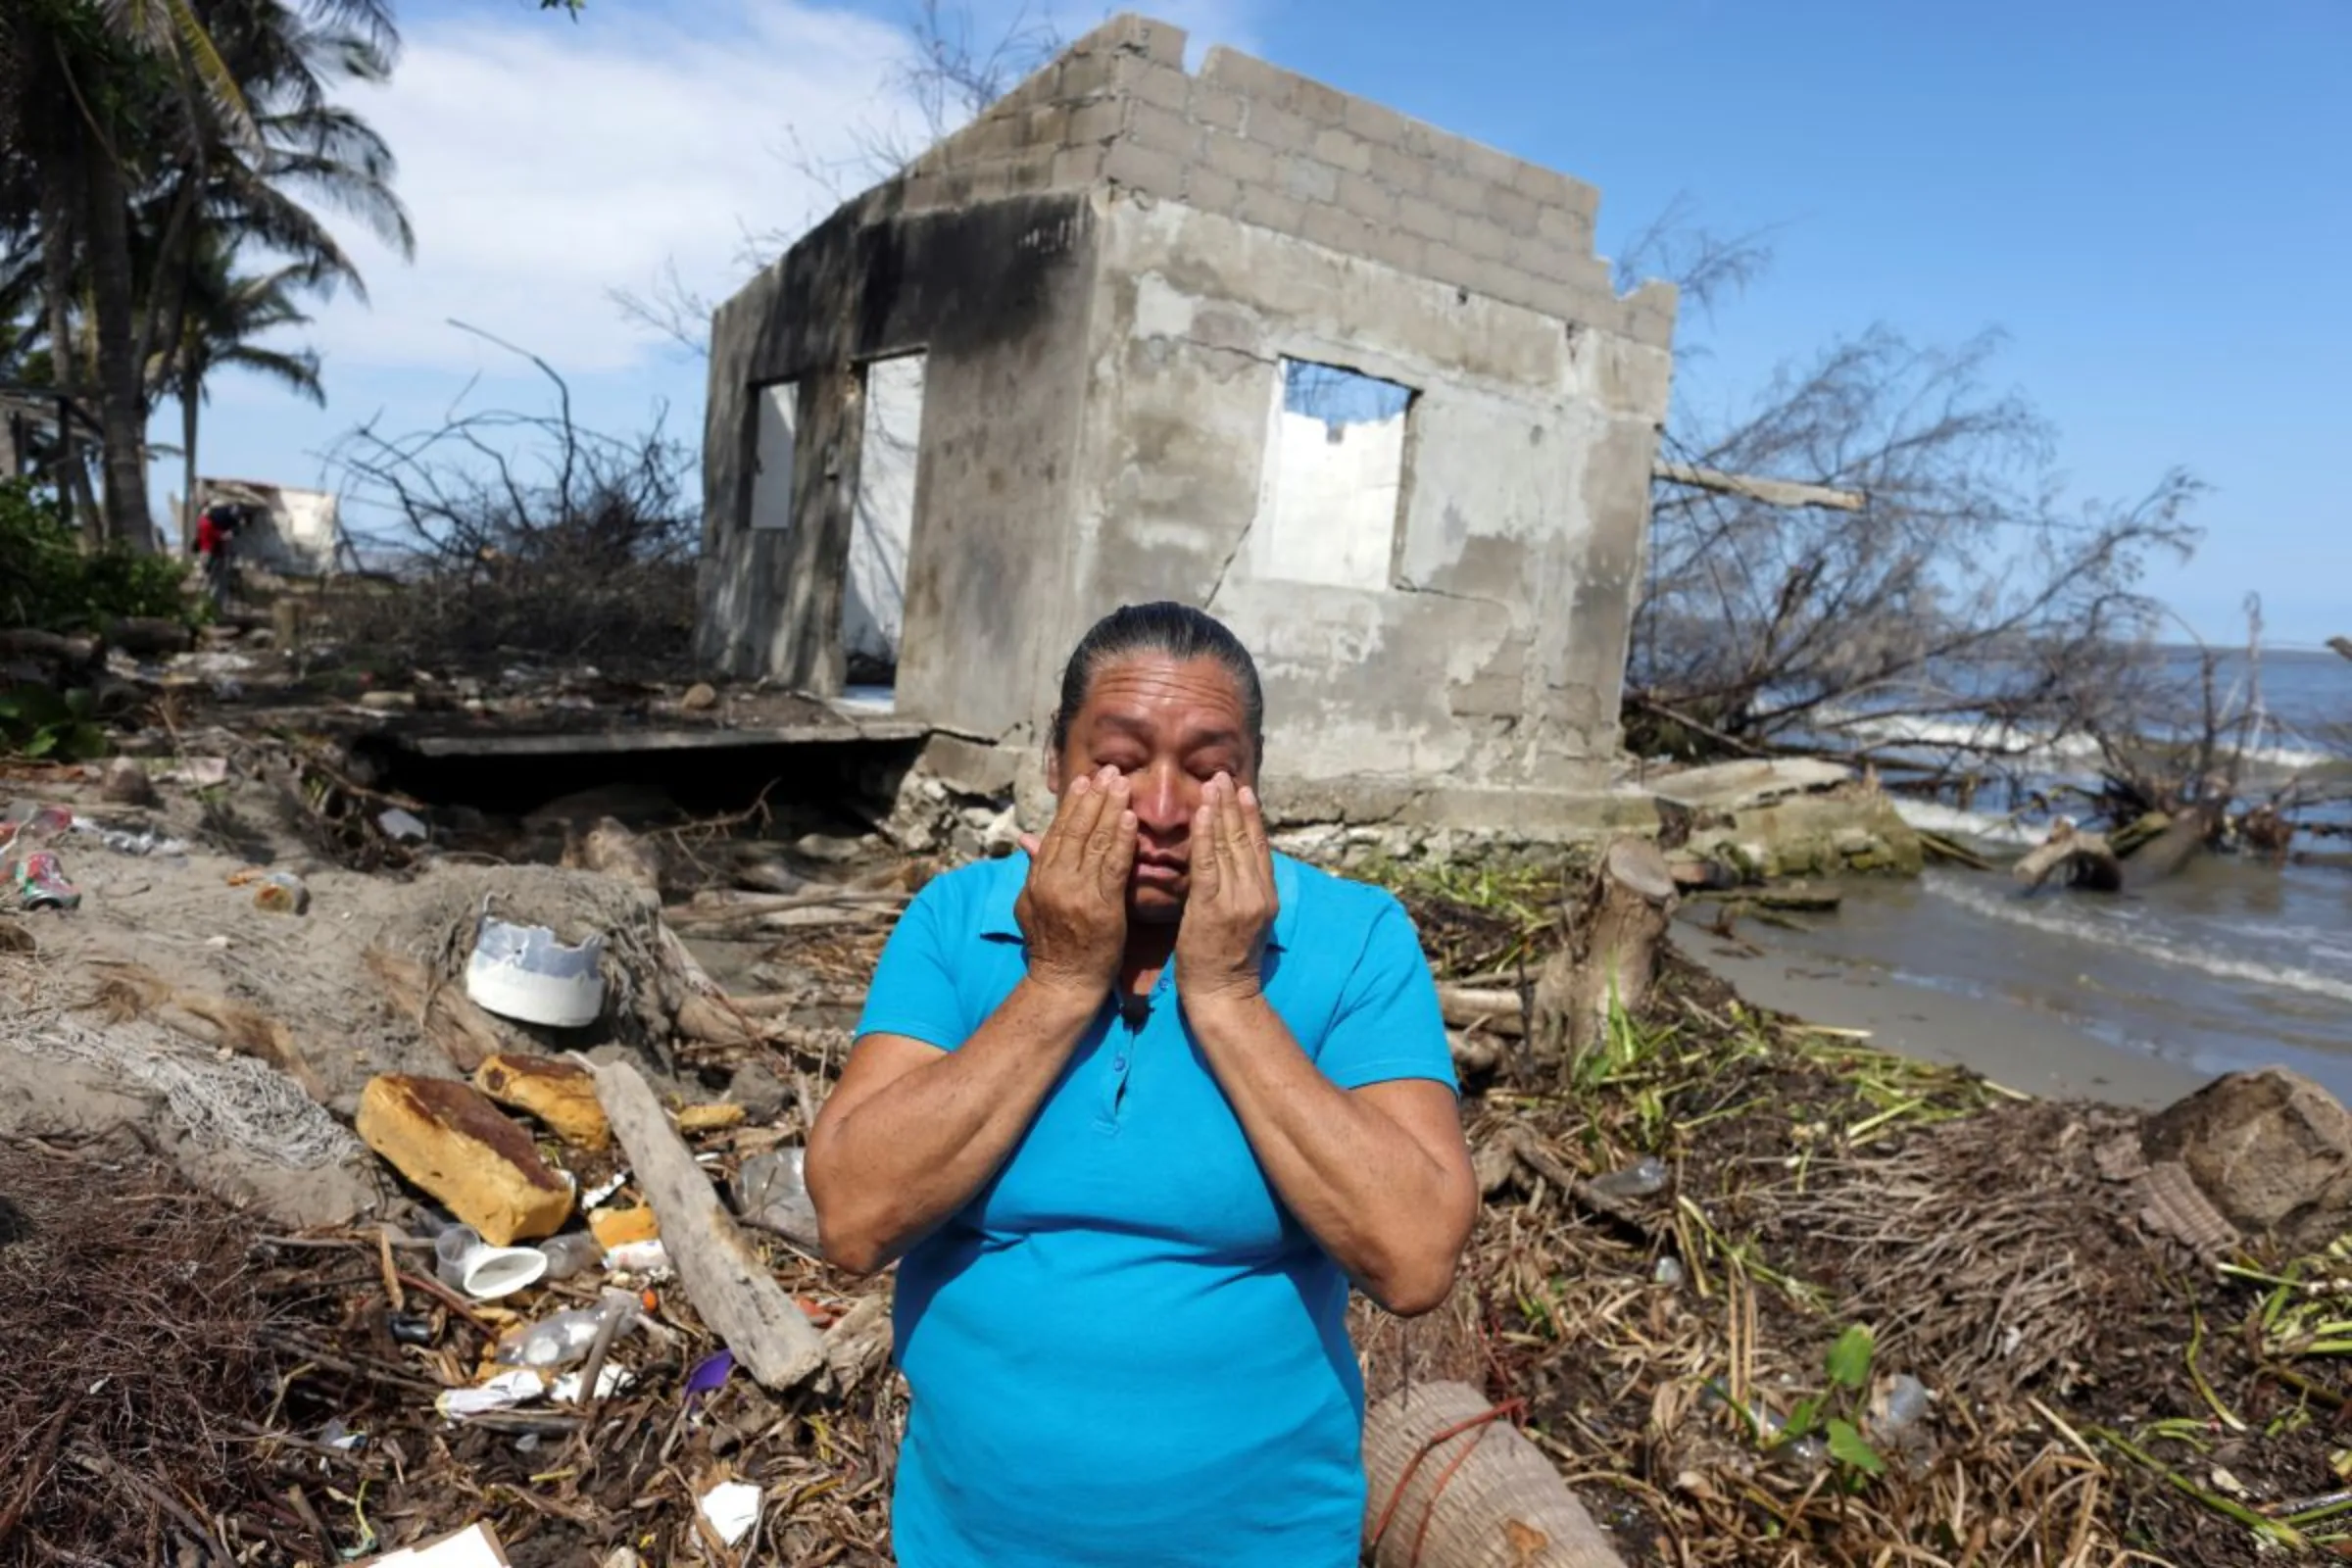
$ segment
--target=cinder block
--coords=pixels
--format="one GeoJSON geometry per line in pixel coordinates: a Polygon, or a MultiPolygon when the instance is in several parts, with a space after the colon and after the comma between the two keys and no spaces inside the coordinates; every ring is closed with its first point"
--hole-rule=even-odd
{"type": "Polygon", "coordinates": [[[1235,214],[1244,221],[1285,233],[1297,234],[1302,231],[1306,205],[1266,185],[1244,185],[1235,214]]]}
{"type": "Polygon", "coordinates": [[[1426,241],[1395,224],[1382,225],[1375,223],[1366,244],[1365,253],[1368,259],[1411,274],[1420,275],[1426,271],[1426,241]]]}
{"type": "Polygon", "coordinates": [[[1432,241],[1424,249],[1424,270],[1427,275],[1438,280],[1463,287],[1476,287],[1480,271],[1479,260],[1451,244],[1432,241]]]}
{"type": "Polygon", "coordinates": [[[1022,140],[1027,147],[1056,149],[1066,143],[1071,116],[1069,106],[1059,104],[1050,104],[1029,111],[1024,121],[1022,140]]]}
{"type": "Polygon", "coordinates": [[[1406,152],[1399,147],[1376,144],[1371,147],[1370,174],[1400,196],[1425,194],[1430,190],[1433,166],[1426,160],[1406,152]]]}
{"type": "Polygon", "coordinates": [[[1405,196],[1398,199],[1398,222],[1406,231],[1429,241],[1451,245],[1455,237],[1457,219],[1452,211],[1435,202],[1419,197],[1405,196]]]}
{"type": "Polygon", "coordinates": [[[1239,95],[1199,80],[1190,82],[1189,115],[1204,126],[1238,134],[1243,129],[1245,103],[1239,95]]]}
{"type": "Polygon", "coordinates": [[[1054,189],[1074,189],[1093,185],[1103,177],[1106,153],[1101,144],[1082,147],[1064,148],[1054,155],[1052,172],[1052,184],[1054,189]]]}
{"type": "Polygon", "coordinates": [[[1530,236],[1535,235],[1538,208],[1534,202],[1507,185],[1493,185],[1484,192],[1484,206],[1486,216],[1515,235],[1530,236]]]}
{"type": "Polygon", "coordinates": [[[1297,115],[1263,102],[1250,102],[1246,109],[1242,132],[1250,139],[1264,144],[1279,153],[1309,153],[1312,149],[1317,127],[1297,115]]]}
{"type": "Polygon", "coordinates": [[[1401,147],[1408,122],[1406,117],[1387,107],[1363,98],[1350,96],[1348,101],[1343,120],[1344,128],[1371,143],[1389,147],[1401,147]]]}
{"type": "Polygon", "coordinates": [[[1124,13],[1113,17],[1067,47],[1069,55],[1085,57],[1110,53],[1139,54],[1163,64],[1182,66],[1187,36],[1183,30],[1134,13],[1124,13]]]}
{"type": "Polygon", "coordinates": [[[1343,209],[1375,223],[1395,224],[1397,214],[1397,198],[1385,186],[1365,174],[1342,173],[1339,182],[1339,203],[1343,209]]]}
{"type": "Polygon", "coordinates": [[[1596,188],[1567,174],[1532,164],[1522,163],[1513,174],[1512,187],[1542,208],[1565,208],[1581,214],[1588,220],[1596,214],[1598,199],[1596,188]]]}
{"type": "Polygon", "coordinates": [[[1209,49],[1198,78],[1232,91],[1257,105],[1288,108],[1292,88],[1300,79],[1262,61],[1221,45],[1209,49]]]}
{"type": "Polygon", "coordinates": [[[1141,102],[1129,105],[1127,138],[1144,146],[1171,154],[1189,163],[1202,157],[1205,131],[1186,116],[1155,105],[1141,102]]]}
{"type": "Polygon", "coordinates": [[[1124,128],[1128,105],[1119,99],[1092,101],[1072,109],[1066,122],[1065,145],[1074,147],[1103,143],[1118,135],[1124,128]]]}
{"type": "Polygon", "coordinates": [[[1065,58],[1057,84],[1057,97],[1061,102],[1074,104],[1119,93],[1122,64],[1126,58],[1110,51],[1084,55],[1075,55],[1065,58]]]}
{"type": "Polygon", "coordinates": [[[1054,187],[1054,169],[1061,150],[1054,145],[1026,148],[1004,164],[1009,190],[1013,194],[1028,194],[1054,187]]]}
{"type": "Polygon", "coordinates": [[[1181,114],[1189,113],[1192,81],[1181,70],[1144,60],[1123,61],[1120,74],[1122,88],[1134,99],[1181,114]]]}
{"type": "Polygon", "coordinates": [[[1592,219],[1572,209],[1554,206],[1540,209],[1537,220],[1536,235],[1562,252],[1571,251],[1590,257],[1593,243],[1592,219]]]}
{"type": "Polygon", "coordinates": [[[1147,146],[1130,139],[1121,139],[1111,144],[1104,156],[1103,176],[1113,182],[1170,200],[1182,198],[1185,166],[1184,159],[1163,150],[1147,146]]]}
{"type": "Polygon", "coordinates": [[[1230,216],[1238,214],[1243,188],[1241,182],[1215,169],[1201,165],[1193,165],[1186,170],[1183,201],[1199,210],[1230,216]]]}
{"type": "Polygon", "coordinates": [[[929,212],[945,206],[944,175],[938,172],[909,172],[901,182],[901,211],[910,213],[929,212]]]}
{"type": "Polygon", "coordinates": [[[969,177],[968,198],[974,202],[985,202],[1003,199],[1012,193],[1010,158],[1006,157],[976,165],[964,172],[969,177]]]}
{"type": "Polygon", "coordinates": [[[1491,220],[1464,216],[1457,220],[1454,239],[1456,246],[1474,256],[1486,260],[1499,262],[1506,260],[1513,252],[1516,237],[1491,220]]]}
{"type": "Polygon", "coordinates": [[[1344,129],[1336,126],[1323,129],[1316,134],[1313,150],[1319,160],[1345,172],[1368,173],[1371,162],[1371,145],[1344,129]]]}
{"type": "Polygon", "coordinates": [[[1319,125],[1338,126],[1345,121],[1349,95],[1311,79],[1295,77],[1291,86],[1290,107],[1298,114],[1319,125]]]}
{"type": "Polygon", "coordinates": [[[1338,200],[1338,172],[1329,166],[1306,157],[1293,155],[1279,159],[1280,182],[1285,194],[1301,201],[1316,203],[1332,203],[1338,200]]]}
{"type": "Polygon", "coordinates": [[[1276,178],[1277,155],[1269,146],[1219,131],[1204,131],[1203,159],[1208,166],[1244,184],[1270,184],[1276,178]]]}
{"type": "Polygon", "coordinates": [[[1346,255],[1361,257],[1367,255],[1371,247],[1371,226],[1364,219],[1337,207],[1314,204],[1305,210],[1302,234],[1309,241],[1346,255]]]}
{"type": "Polygon", "coordinates": [[[1489,147],[1473,142],[1465,142],[1459,155],[1463,169],[1476,179],[1493,184],[1510,185],[1521,166],[1521,161],[1489,147]]]}

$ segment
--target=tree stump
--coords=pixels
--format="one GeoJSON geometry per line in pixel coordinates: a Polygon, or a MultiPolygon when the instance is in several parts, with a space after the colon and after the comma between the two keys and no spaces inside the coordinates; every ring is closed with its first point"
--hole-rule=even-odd
{"type": "Polygon", "coordinates": [[[1645,1004],[1658,970],[1661,950],[1677,893],[1666,855],[1650,840],[1625,836],[1608,846],[1584,888],[1569,897],[1564,909],[1565,939],[1538,976],[1532,1005],[1535,1050],[1572,1063],[1604,1037],[1612,1005],[1637,1013],[1645,1004]]]}

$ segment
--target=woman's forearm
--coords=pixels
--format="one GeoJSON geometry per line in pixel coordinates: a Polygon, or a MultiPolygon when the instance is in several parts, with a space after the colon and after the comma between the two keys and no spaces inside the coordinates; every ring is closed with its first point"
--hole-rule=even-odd
{"type": "MultiPolygon", "coordinates": [[[[972,1037],[956,1051],[933,1054],[868,1089],[857,1085],[856,1061],[809,1134],[807,1161],[808,1182],[828,1261],[862,1274],[884,1268],[959,1208],[992,1178],[1026,1131],[1043,1100],[1102,1008],[1102,1000],[1024,979],[972,1037]]],[[[897,1050],[931,1053],[933,1049],[894,1039],[897,1050]]]]}
{"type": "Polygon", "coordinates": [[[1199,1043],[1273,1187],[1297,1219],[1366,1293],[1390,1310],[1408,1315],[1437,1306],[1450,1288],[1460,1250],[1475,1215],[1476,1200],[1465,1166],[1457,1170],[1404,1125],[1358,1093],[1343,1089],[1321,1074],[1263,998],[1251,997],[1187,1013],[1199,1043]]]}

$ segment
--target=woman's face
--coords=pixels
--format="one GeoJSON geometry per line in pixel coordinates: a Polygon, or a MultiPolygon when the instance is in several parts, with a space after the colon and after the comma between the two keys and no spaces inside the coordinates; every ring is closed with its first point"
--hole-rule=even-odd
{"type": "Polygon", "coordinates": [[[1130,915],[1150,923],[1177,919],[1190,887],[1191,826],[1204,785],[1222,771],[1238,785],[1256,785],[1256,762],[1243,694],[1231,672],[1214,659],[1175,660],[1162,655],[1138,655],[1106,664],[1096,673],[1083,706],[1071,716],[1063,750],[1049,760],[1048,786],[1058,797],[1070,780],[1112,766],[1127,777],[1139,833],[1136,862],[1130,881],[1130,915]]]}

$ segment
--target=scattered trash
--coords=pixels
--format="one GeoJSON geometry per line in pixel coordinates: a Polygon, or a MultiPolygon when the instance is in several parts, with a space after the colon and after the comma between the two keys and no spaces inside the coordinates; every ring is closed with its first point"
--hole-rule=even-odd
{"type": "Polygon", "coordinates": [[[1652,1278],[1655,1284],[1667,1287],[1680,1287],[1686,1281],[1686,1271],[1679,1258],[1669,1254],[1659,1256],[1654,1266],[1652,1278]]]}
{"type": "Polygon", "coordinates": [[[356,1564],[352,1568],[510,1568],[510,1562],[496,1534],[487,1523],[478,1522],[459,1532],[356,1564]]]}
{"type": "Polygon", "coordinates": [[[118,757],[107,765],[100,783],[100,797],[115,804],[142,808],[151,808],[158,804],[158,795],[153,781],[144,765],[133,758],[118,757]]]}
{"type": "Polygon", "coordinates": [[[494,1357],[502,1365],[541,1370],[566,1366],[585,1358],[609,1318],[619,1317],[619,1327],[625,1329],[638,1312],[637,1298],[624,1292],[607,1292],[597,1307],[565,1309],[536,1322],[518,1327],[500,1339],[494,1357]]]}
{"type": "Polygon", "coordinates": [[[558,1028],[581,1027],[595,1021],[603,1009],[604,984],[601,967],[604,939],[597,935],[576,946],[565,946],[549,927],[515,925],[484,914],[466,975],[466,994],[479,1005],[504,1017],[558,1028]]]}
{"type": "Polygon", "coordinates": [[[309,890],[300,877],[289,871],[270,871],[256,880],[253,902],[256,908],[269,912],[300,915],[308,910],[310,900],[309,890]]]}
{"type": "Polygon", "coordinates": [[[605,1181],[580,1195],[580,1202],[585,1209],[602,1203],[626,1185],[629,1174],[625,1167],[616,1171],[605,1181]]]}
{"type": "Polygon", "coordinates": [[[535,1284],[548,1272],[550,1259],[538,1247],[496,1247],[486,1244],[472,1227],[461,1224],[448,1227],[435,1238],[436,1274],[443,1282],[478,1299],[497,1299],[535,1284]]]}
{"type": "Polygon", "coordinates": [[[690,1404],[699,1397],[715,1393],[722,1388],[735,1369],[734,1352],[723,1348],[698,1362],[691,1371],[684,1385],[685,1399],[690,1404]]]}
{"type": "Polygon", "coordinates": [[[659,1220],[650,1207],[641,1206],[624,1209],[601,1209],[590,1212],[588,1224],[597,1241],[609,1251],[635,1243],[650,1241],[659,1235],[659,1220]]]}
{"type": "Polygon", "coordinates": [[[197,758],[187,760],[178,766],[156,775],[157,782],[178,784],[197,789],[216,788],[226,783],[229,763],[222,758],[197,758]]]}
{"type": "Polygon", "coordinates": [[[395,843],[423,842],[430,836],[424,821],[401,808],[389,808],[376,816],[376,824],[381,832],[395,843]]]}
{"type": "Polygon", "coordinates": [[[628,1243],[609,1250],[607,1258],[608,1266],[612,1272],[620,1274],[654,1276],[667,1272],[671,1266],[666,1247],[659,1238],[628,1243]]]}
{"type": "Polygon", "coordinates": [[[1876,1391],[1864,1426],[1871,1437],[1891,1441],[1903,1439],[1926,1412],[1931,1396],[1923,1382],[1909,1374],[1896,1374],[1885,1380],[1876,1391]]]}
{"type": "Polygon", "coordinates": [[[364,1435],[353,1430],[339,1417],[331,1418],[320,1428],[316,1441],[324,1446],[347,1452],[354,1451],[365,1446],[367,1440],[364,1435]]]}
{"type": "MultiPolygon", "coordinates": [[[[580,1372],[567,1373],[551,1381],[539,1369],[520,1367],[495,1375],[483,1383],[469,1388],[445,1390],[435,1398],[434,1407],[444,1419],[452,1421],[513,1408],[546,1398],[562,1402],[578,1402],[584,1382],[580,1372]]],[[[610,1362],[599,1371],[595,1396],[603,1399],[627,1388],[633,1380],[625,1370],[610,1362]]]]}
{"type": "Polygon", "coordinates": [[[112,853],[133,858],[184,858],[189,851],[185,842],[178,839],[159,836],[152,830],[133,831],[109,827],[77,817],[74,827],[78,836],[95,839],[100,846],[112,853]]]}
{"type": "Polygon", "coordinates": [[[424,1348],[432,1345],[438,1337],[432,1318],[423,1315],[407,1313],[392,1313],[387,1316],[387,1330],[391,1338],[397,1343],[424,1348]]]}
{"type": "Polygon", "coordinates": [[[1590,1185],[1594,1192],[1613,1198],[1644,1198],[1654,1196],[1664,1190],[1669,1178],[1668,1166],[1656,1155],[1644,1155],[1629,1167],[1592,1179],[1590,1185]]]}
{"type": "Polygon", "coordinates": [[[81,892],[65,875],[62,864],[54,852],[38,850],[23,856],[14,862],[10,873],[22,907],[29,911],[47,908],[66,910],[77,908],[82,901],[81,892]]]}
{"type": "Polygon", "coordinates": [[[741,1481],[724,1481],[710,1488],[699,1498],[699,1509],[705,1521],[725,1546],[732,1547],[748,1536],[760,1517],[763,1494],[759,1487],[741,1481]]]}
{"type": "Polygon", "coordinates": [[[573,1187],[545,1163],[528,1134],[472,1087],[450,1080],[387,1073],[371,1079],[363,1091],[355,1126],[362,1140],[412,1182],[437,1200],[491,1245],[505,1247],[557,1234],[573,1209],[573,1187]]]}
{"type": "Polygon", "coordinates": [[[713,1132],[741,1125],[746,1119],[745,1107],[735,1103],[715,1103],[684,1107],[674,1114],[680,1132],[691,1134],[713,1132]]]}
{"type": "Polygon", "coordinates": [[[542,1278],[549,1282],[559,1282],[573,1277],[604,1262],[605,1249],[590,1233],[573,1232],[551,1238],[537,1245],[536,1250],[547,1259],[542,1278]]]}
{"type": "Polygon", "coordinates": [[[803,1250],[813,1254],[818,1249],[817,1219],[805,1183],[805,1150],[792,1146],[750,1156],[741,1163],[733,1188],[738,1211],[744,1222],[777,1233],[803,1250]]]}

